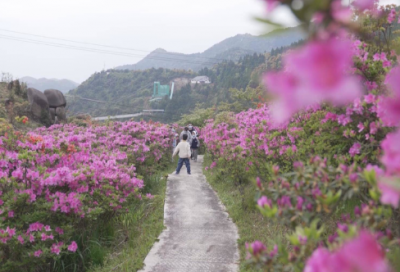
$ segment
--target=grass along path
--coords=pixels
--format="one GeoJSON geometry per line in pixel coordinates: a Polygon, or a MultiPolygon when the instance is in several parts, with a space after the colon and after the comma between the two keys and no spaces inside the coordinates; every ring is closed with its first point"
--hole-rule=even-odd
{"type": "Polygon", "coordinates": [[[176,165],[175,162],[170,164],[168,168],[157,175],[145,178],[145,184],[149,187],[146,191],[154,195],[154,199],[141,201],[132,205],[128,213],[119,217],[116,222],[117,226],[115,236],[107,252],[103,265],[93,265],[89,272],[130,272],[140,270],[143,266],[143,262],[146,256],[159,235],[164,228],[163,222],[164,216],[164,206],[166,182],[165,176],[173,171],[176,165]]]}
{"type": "MultiPolygon", "coordinates": [[[[266,244],[271,249],[279,239],[283,239],[286,234],[282,226],[269,222],[268,218],[263,217],[260,212],[256,209],[256,199],[255,201],[256,186],[250,183],[243,185],[241,189],[225,176],[218,176],[209,170],[207,171],[203,171],[209,183],[218,194],[219,198],[226,208],[231,218],[238,228],[239,236],[238,244],[240,253],[240,272],[254,272],[263,271],[246,264],[246,252],[245,243],[259,240],[266,244]]],[[[205,161],[203,167],[210,165],[212,161],[208,160],[205,155],[205,161]]]]}

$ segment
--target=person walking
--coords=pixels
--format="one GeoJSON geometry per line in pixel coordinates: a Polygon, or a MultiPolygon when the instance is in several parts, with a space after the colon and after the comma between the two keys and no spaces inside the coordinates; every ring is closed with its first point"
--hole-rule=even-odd
{"type": "Polygon", "coordinates": [[[172,156],[173,157],[179,153],[179,159],[175,174],[178,175],[184,163],[187,169],[187,173],[190,175],[191,174],[190,167],[190,162],[189,158],[191,157],[191,152],[189,143],[187,142],[188,136],[187,134],[183,134],[182,139],[182,140],[176,147],[174,152],[172,156]]]}
{"type": "Polygon", "coordinates": [[[199,145],[199,141],[196,136],[196,134],[197,133],[193,132],[192,139],[191,149],[192,157],[195,162],[197,162],[197,158],[199,145]]]}

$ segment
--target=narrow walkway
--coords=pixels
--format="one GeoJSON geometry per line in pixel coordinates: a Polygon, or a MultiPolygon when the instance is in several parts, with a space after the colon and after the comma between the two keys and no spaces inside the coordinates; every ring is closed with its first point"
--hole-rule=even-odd
{"type": "Polygon", "coordinates": [[[179,175],[170,175],[168,179],[164,215],[164,223],[166,228],[159,237],[159,242],[155,243],[146,258],[143,272],[225,272],[238,271],[239,255],[237,244],[238,235],[236,227],[229,217],[214,191],[210,187],[202,173],[203,156],[199,156],[198,163],[191,161],[192,175],[187,175],[184,165],[179,175]]]}

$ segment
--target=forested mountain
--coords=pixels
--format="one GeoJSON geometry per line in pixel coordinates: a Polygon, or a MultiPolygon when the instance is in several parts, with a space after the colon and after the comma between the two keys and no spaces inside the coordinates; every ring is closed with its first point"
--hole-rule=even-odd
{"type": "Polygon", "coordinates": [[[225,60],[238,61],[240,57],[255,53],[263,53],[268,52],[275,48],[286,46],[303,39],[304,35],[300,27],[296,27],[272,32],[262,37],[248,34],[240,34],[226,39],[201,53],[190,54],[186,54],[169,52],[163,49],[157,49],[152,52],[142,60],[135,64],[116,67],[116,69],[142,70],[146,69],[155,68],[180,69],[197,71],[205,67],[210,67],[225,60]]]}
{"type": "Polygon", "coordinates": [[[149,107],[149,100],[153,93],[153,85],[154,81],[158,81],[162,84],[170,84],[171,80],[182,77],[187,78],[191,78],[195,75],[190,71],[178,70],[161,69],[150,69],[142,71],[118,70],[109,70],[96,73],[74,90],[69,92],[69,95],[76,97],[68,97],[68,110],[73,114],[82,113],[86,113],[92,116],[103,116],[121,114],[129,114],[139,112],[149,107]],[[89,98],[95,100],[104,101],[107,103],[93,102],[82,100],[79,97],[89,98]]]}
{"type": "Polygon", "coordinates": [[[47,89],[55,89],[59,90],[64,93],[76,88],[79,84],[70,80],[66,79],[53,79],[41,78],[37,79],[32,77],[27,76],[25,77],[20,78],[20,81],[26,83],[28,87],[30,87],[43,91],[47,89]]]}
{"type": "Polygon", "coordinates": [[[238,100],[243,96],[257,97],[264,92],[260,84],[260,74],[267,69],[279,69],[280,65],[281,53],[290,47],[273,49],[272,53],[247,55],[239,58],[238,62],[228,61],[220,63],[211,68],[205,67],[196,73],[184,70],[156,69],[150,69],[142,71],[120,70],[109,70],[94,74],[90,78],[69,94],[77,97],[73,98],[68,98],[69,110],[71,114],[87,113],[93,116],[103,116],[135,113],[147,109],[164,109],[166,113],[143,118],[149,118],[167,123],[180,120],[183,114],[191,113],[196,107],[207,108],[216,106],[236,111],[253,106],[247,99],[245,104],[238,100]],[[162,84],[170,84],[173,80],[176,86],[172,100],[166,97],[160,101],[150,102],[153,91],[153,81],[158,81],[162,84]],[[190,84],[190,79],[199,75],[208,76],[211,80],[212,84],[190,84]],[[107,102],[106,103],[92,102],[78,98],[80,97],[107,102]]]}

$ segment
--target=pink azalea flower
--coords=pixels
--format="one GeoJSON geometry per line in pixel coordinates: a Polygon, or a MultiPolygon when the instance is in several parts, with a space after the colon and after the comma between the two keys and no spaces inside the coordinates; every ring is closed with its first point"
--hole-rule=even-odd
{"type": "Polygon", "coordinates": [[[18,239],[18,241],[22,244],[24,244],[24,240],[20,234],[17,239],[18,239]]]}
{"type": "Polygon", "coordinates": [[[65,233],[64,232],[61,228],[57,227],[56,226],[55,231],[61,235],[65,233]]]}
{"type": "Polygon", "coordinates": [[[350,148],[349,153],[352,156],[350,157],[354,157],[356,154],[360,154],[361,146],[361,144],[359,143],[354,143],[352,147],[350,148]]]}
{"type": "Polygon", "coordinates": [[[73,242],[68,246],[68,250],[72,252],[76,252],[76,251],[78,247],[75,241],[71,241],[73,242]]]}
{"type": "Polygon", "coordinates": [[[379,181],[378,183],[378,187],[381,193],[380,201],[384,204],[390,205],[397,209],[399,207],[400,197],[400,183],[399,181],[396,188],[396,186],[384,181],[379,181]]]}
{"type": "Polygon", "coordinates": [[[378,117],[380,117],[385,126],[395,126],[399,125],[400,121],[400,67],[393,68],[387,75],[385,82],[388,87],[393,93],[388,97],[381,97],[378,106],[378,117]]]}
{"type": "Polygon", "coordinates": [[[346,23],[350,22],[353,13],[350,8],[351,7],[345,6],[343,6],[340,0],[335,0],[337,1],[333,1],[331,5],[332,9],[332,15],[334,19],[340,22],[346,23]]]}
{"type": "Polygon", "coordinates": [[[36,257],[40,257],[42,253],[42,250],[38,250],[34,252],[34,256],[36,257]]]}
{"type": "Polygon", "coordinates": [[[384,272],[388,272],[392,271],[390,267],[386,261],[384,257],[384,252],[381,246],[377,242],[374,236],[370,233],[366,231],[361,231],[358,237],[352,240],[345,243],[342,247],[337,254],[339,255],[339,260],[345,261],[342,264],[338,263],[335,265],[344,268],[348,267],[350,270],[343,270],[339,269],[335,271],[353,271],[374,272],[379,271],[384,272]]]}
{"type": "Polygon", "coordinates": [[[392,9],[388,15],[387,21],[389,22],[387,23],[391,23],[395,20],[396,14],[396,10],[394,9],[392,9]]]}
{"type": "Polygon", "coordinates": [[[376,123],[374,122],[373,121],[370,125],[370,134],[376,134],[377,130],[376,123]]]}
{"type": "Polygon", "coordinates": [[[147,193],[146,196],[148,199],[152,199],[155,197],[149,193],[147,193]]]}
{"type": "Polygon", "coordinates": [[[50,226],[47,225],[43,228],[45,228],[45,231],[51,231],[51,230],[50,226]]]}
{"type": "Polygon", "coordinates": [[[11,218],[15,217],[14,216],[14,211],[9,211],[8,213],[8,217],[11,218]]]}
{"type": "Polygon", "coordinates": [[[396,132],[388,134],[384,140],[382,141],[381,146],[384,153],[384,154],[381,158],[382,163],[385,165],[387,173],[390,174],[395,174],[399,175],[400,173],[400,130],[396,132]]]}
{"type": "Polygon", "coordinates": [[[326,101],[331,102],[336,105],[342,105],[351,102],[362,94],[362,89],[359,81],[356,77],[346,74],[346,70],[352,66],[352,53],[348,48],[352,47],[349,41],[341,40],[333,38],[325,41],[315,41],[309,43],[301,49],[295,50],[285,56],[283,61],[286,70],[282,72],[270,72],[265,75],[264,81],[268,91],[277,96],[278,100],[272,105],[274,116],[278,121],[284,121],[291,117],[297,111],[311,105],[326,101]]]}
{"type": "Polygon", "coordinates": [[[372,9],[374,6],[375,0],[355,0],[352,4],[356,7],[361,10],[372,9]]]}
{"type": "Polygon", "coordinates": [[[262,196],[257,202],[258,206],[262,208],[264,208],[266,206],[271,207],[272,205],[272,201],[267,198],[266,196],[262,196]]]}
{"type": "Polygon", "coordinates": [[[53,244],[51,248],[51,252],[55,254],[59,255],[60,251],[60,248],[58,244],[53,244]]]}
{"type": "Polygon", "coordinates": [[[9,235],[9,237],[13,237],[16,233],[16,228],[11,228],[7,227],[6,230],[6,231],[9,235]]]}
{"type": "Polygon", "coordinates": [[[250,251],[251,249],[252,254],[256,256],[260,255],[263,252],[267,250],[266,246],[260,241],[254,241],[250,246],[246,245],[246,246],[250,251]]]}
{"type": "Polygon", "coordinates": [[[357,127],[360,129],[358,131],[359,133],[363,131],[365,127],[364,127],[363,123],[360,122],[357,127]]]}
{"type": "Polygon", "coordinates": [[[344,272],[353,272],[357,271],[370,272],[374,272],[378,271],[383,272],[390,272],[392,271],[384,256],[384,252],[373,235],[366,231],[361,231],[359,236],[350,241],[348,241],[337,251],[332,253],[324,248],[318,248],[307,261],[303,272],[335,272],[339,271],[344,272]]]}

